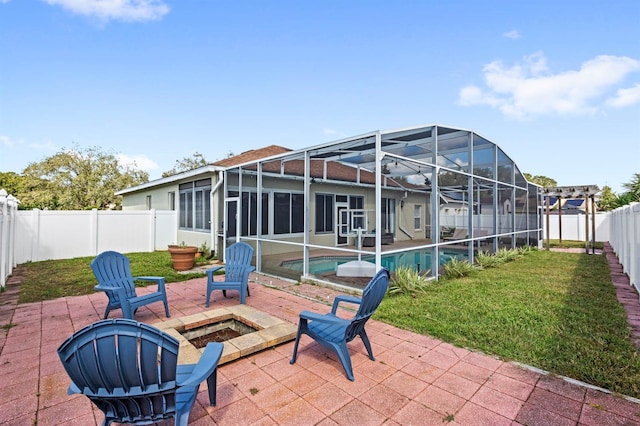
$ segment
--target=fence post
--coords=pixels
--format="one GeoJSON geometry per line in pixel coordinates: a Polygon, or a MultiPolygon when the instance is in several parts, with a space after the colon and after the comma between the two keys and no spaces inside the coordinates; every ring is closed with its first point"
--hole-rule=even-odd
{"type": "Polygon", "coordinates": [[[31,249],[30,247],[31,256],[30,261],[37,261],[41,260],[40,257],[40,209],[36,208],[32,210],[31,219],[31,227],[33,231],[34,235],[31,241],[31,249]]]}
{"type": "Polygon", "coordinates": [[[18,199],[11,195],[7,195],[7,191],[0,188],[0,290],[5,287],[7,277],[12,274],[13,269],[16,265],[14,252],[15,248],[17,207],[19,203],[18,199]]]}
{"type": "Polygon", "coordinates": [[[149,212],[149,245],[148,249],[152,252],[155,251],[156,233],[156,209],[150,209],[149,212]]]}
{"type": "Polygon", "coordinates": [[[5,288],[6,278],[9,275],[7,263],[7,253],[9,248],[8,243],[8,209],[7,191],[3,189],[0,189],[0,210],[1,208],[0,229],[0,288],[5,288]]]}
{"type": "Polygon", "coordinates": [[[90,253],[94,256],[98,255],[98,243],[99,245],[98,236],[99,229],[98,218],[98,210],[95,208],[91,210],[90,229],[89,233],[90,237],[89,245],[90,253]]]}
{"type": "Polygon", "coordinates": [[[15,247],[17,215],[17,208],[19,201],[13,195],[9,195],[7,199],[9,211],[9,217],[10,217],[8,245],[9,249],[8,251],[8,255],[9,274],[11,274],[14,267],[18,266],[15,261],[15,247]]]}

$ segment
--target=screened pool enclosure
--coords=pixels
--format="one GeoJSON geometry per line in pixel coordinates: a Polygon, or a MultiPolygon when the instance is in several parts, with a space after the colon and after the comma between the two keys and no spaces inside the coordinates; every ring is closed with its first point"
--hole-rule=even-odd
{"type": "Polygon", "coordinates": [[[411,266],[433,276],[440,274],[443,263],[455,258],[473,260],[478,250],[493,252],[503,247],[537,246],[542,237],[541,187],[528,182],[512,159],[496,144],[470,130],[433,125],[396,130],[379,131],[236,165],[224,170],[223,184],[224,204],[218,207],[224,217],[219,234],[223,246],[238,240],[246,241],[255,247],[257,271],[295,279],[314,279],[357,286],[358,278],[372,276],[382,265],[394,269],[401,265],[411,266]]]}

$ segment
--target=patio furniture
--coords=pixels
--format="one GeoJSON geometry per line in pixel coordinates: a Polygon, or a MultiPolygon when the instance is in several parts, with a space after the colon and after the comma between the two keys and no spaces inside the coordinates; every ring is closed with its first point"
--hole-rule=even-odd
{"type": "Polygon", "coordinates": [[[223,343],[208,343],[197,364],[177,365],[179,346],[177,339],[149,325],[128,319],[107,319],[88,325],[72,335],[58,349],[58,355],[71,381],[67,394],[84,394],[105,414],[103,426],[114,422],[140,424],[148,424],[174,417],[176,425],[187,425],[190,410],[195,400],[200,384],[207,379],[210,404],[216,405],[217,366],[223,350],[223,343]]]}
{"type": "Polygon", "coordinates": [[[468,232],[466,228],[455,228],[451,237],[443,237],[442,240],[445,241],[453,241],[457,240],[466,239],[468,236],[468,232]]]}
{"type": "Polygon", "coordinates": [[[97,256],[91,263],[91,267],[99,284],[93,288],[97,291],[104,291],[108,297],[108,303],[103,317],[107,319],[110,310],[122,308],[123,318],[133,319],[136,310],[141,306],[160,301],[164,303],[166,317],[170,317],[165,287],[165,281],[164,277],[147,276],[133,277],[130,270],[130,260],[124,255],[114,251],[105,251],[97,256]],[[135,280],[157,282],[158,290],[154,292],[139,296],[135,293],[135,280]]]}
{"type": "Polygon", "coordinates": [[[365,330],[365,324],[380,304],[387,290],[389,282],[389,270],[383,267],[371,280],[364,289],[361,298],[346,295],[337,296],[334,300],[331,312],[323,315],[318,313],[307,311],[301,312],[292,358],[290,364],[296,363],[299,342],[302,334],[306,334],[323,346],[334,351],[338,356],[349,380],[354,380],[350,355],[346,344],[353,340],[356,336],[360,336],[371,360],[375,360],[368,337],[365,330]],[[358,312],[350,319],[345,319],[337,316],[337,309],[340,302],[359,304],[358,312]]]}
{"type": "MultiPolygon", "coordinates": [[[[376,231],[374,230],[370,233],[363,237],[362,242],[362,247],[375,247],[376,231]]],[[[394,240],[393,239],[393,233],[387,232],[383,232],[381,235],[381,245],[393,244],[394,240]]]]}
{"type": "Polygon", "coordinates": [[[254,251],[253,247],[244,242],[237,242],[226,248],[225,253],[225,265],[207,269],[207,289],[206,302],[205,306],[209,308],[211,293],[215,290],[222,290],[224,298],[227,290],[235,290],[239,291],[241,305],[245,303],[246,296],[250,296],[248,284],[249,273],[256,269],[251,264],[254,251]],[[225,277],[224,281],[214,281],[214,273],[222,268],[225,272],[225,277]]]}

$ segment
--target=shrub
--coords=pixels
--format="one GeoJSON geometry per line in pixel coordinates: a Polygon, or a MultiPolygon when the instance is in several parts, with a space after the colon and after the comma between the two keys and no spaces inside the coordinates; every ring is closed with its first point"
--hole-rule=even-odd
{"type": "Polygon", "coordinates": [[[521,255],[518,249],[514,249],[500,248],[494,255],[498,258],[503,262],[509,262],[515,260],[521,256],[521,255]]]}
{"type": "Polygon", "coordinates": [[[527,245],[523,246],[522,246],[517,249],[521,255],[525,255],[537,250],[537,248],[533,246],[527,245]]]}
{"type": "Polygon", "coordinates": [[[462,260],[458,260],[457,258],[453,258],[443,265],[444,275],[445,278],[458,278],[467,276],[474,272],[477,268],[473,265],[466,259],[462,260]]]}
{"type": "MultiPolygon", "coordinates": [[[[411,267],[407,266],[400,266],[395,271],[395,272],[391,278],[388,292],[390,295],[405,294],[415,295],[417,293],[424,293],[429,283],[427,277],[411,267]]],[[[430,275],[430,271],[426,271],[426,275],[430,275]]]]}
{"type": "Polygon", "coordinates": [[[491,253],[483,251],[478,251],[475,257],[475,261],[478,266],[484,269],[488,268],[492,268],[497,266],[504,261],[491,253]]]}

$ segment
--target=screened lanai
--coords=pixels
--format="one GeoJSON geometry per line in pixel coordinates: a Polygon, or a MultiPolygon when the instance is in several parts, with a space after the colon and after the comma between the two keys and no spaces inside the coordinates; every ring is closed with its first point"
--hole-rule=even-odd
{"type": "Polygon", "coordinates": [[[472,131],[436,125],[373,132],[233,166],[224,171],[224,203],[216,206],[224,220],[220,235],[225,246],[240,239],[255,246],[257,271],[295,279],[311,279],[358,287],[382,266],[392,271],[405,264],[435,278],[442,272],[442,265],[453,258],[473,260],[478,250],[494,252],[500,248],[539,244],[542,239],[541,188],[528,182],[512,159],[496,144],[472,131]]]}

